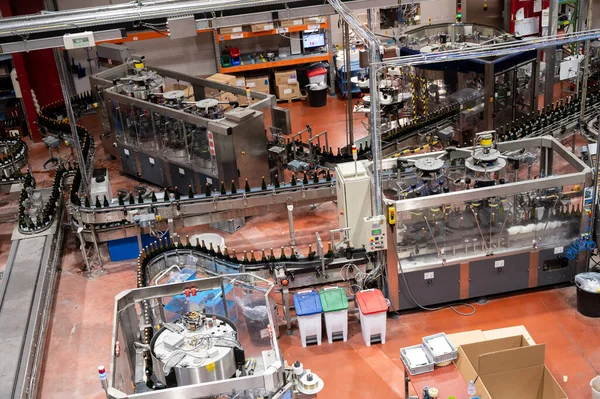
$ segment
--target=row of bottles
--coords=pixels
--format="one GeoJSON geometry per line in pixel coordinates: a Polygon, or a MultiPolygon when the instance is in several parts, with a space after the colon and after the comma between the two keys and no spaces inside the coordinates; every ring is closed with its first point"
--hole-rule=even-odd
{"type": "MultiPolygon", "coordinates": [[[[84,195],[83,207],[88,208],[92,208],[92,200],[94,208],[108,208],[110,205],[106,196],[101,197],[97,195],[95,199],[90,199],[88,195],[84,195]]],[[[128,205],[142,204],[146,202],[141,192],[136,197],[132,192],[127,195],[119,195],[118,200],[119,206],[126,206],[125,200],[128,196],[128,205]]],[[[177,186],[171,193],[166,187],[163,191],[162,201],[167,202],[174,200],[179,201],[182,199],[177,186]]],[[[221,181],[220,194],[223,195],[236,194],[241,191],[236,187],[235,183],[232,179],[229,191],[225,185],[224,181],[221,181]]],[[[82,206],[82,202],[74,189],[71,194],[71,202],[77,206],[82,206]]],[[[216,192],[211,185],[207,183],[205,187],[204,197],[212,197],[216,192]]],[[[279,181],[277,174],[271,187],[276,189],[284,187],[289,183],[279,181]]],[[[187,199],[202,198],[202,195],[196,195],[193,190],[193,186],[189,185],[187,199]]],[[[299,185],[296,175],[292,175],[288,188],[299,185]]],[[[313,173],[311,179],[312,183],[318,183],[321,181],[317,173],[313,173]]],[[[325,181],[332,182],[332,175],[328,169],[325,174],[325,181]]],[[[152,190],[150,202],[159,202],[156,193],[152,190]]],[[[270,188],[262,176],[261,190],[266,190],[270,188]]],[[[253,191],[250,186],[247,179],[244,188],[244,192],[248,193],[253,191]]],[[[305,173],[302,182],[303,186],[309,184],[308,174],[305,173]]],[[[78,183],[74,180],[73,186],[79,186],[80,180],[80,176],[76,176],[78,183]]]]}
{"type": "MultiPolygon", "coordinates": [[[[521,119],[497,128],[497,132],[498,142],[510,141],[528,137],[543,129],[580,112],[581,106],[581,100],[579,96],[571,96],[565,99],[562,99],[553,104],[549,104],[541,110],[538,110],[535,114],[531,113],[528,117],[523,115],[521,119]]],[[[586,107],[592,106],[600,102],[600,92],[596,91],[590,91],[586,98],[586,107]]]]}
{"type": "Polygon", "coordinates": [[[19,229],[24,232],[32,232],[49,226],[53,221],[62,192],[62,182],[63,178],[68,171],[62,163],[57,167],[50,195],[45,201],[42,210],[32,216],[25,208],[25,203],[28,199],[29,195],[35,188],[35,180],[29,171],[23,180],[23,189],[21,192],[19,200],[19,229]]]}
{"type": "MultiPolygon", "coordinates": [[[[186,244],[183,244],[180,240],[177,244],[171,239],[166,238],[159,240],[144,248],[140,256],[141,260],[141,266],[144,268],[151,259],[165,252],[180,249],[185,249],[192,250],[233,263],[249,265],[254,264],[262,264],[272,262],[292,262],[300,260],[299,259],[293,246],[289,255],[286,252],[286,248],[282,246],[278,257],[276,256],[273,248],[270,248],[268,255],[263,248],[258,256],[258,251],[243,251],[243,254],[238,254],[234,248],[230,250],[225,246],[222,252],[220,245],[215,249],[211,241],[208,246],[204,241],[197,240],[195,246],[190,242],[188,236],[186,236],[186,244]]],[[[309,261],[316,259],[316,251],[313,251],[309,244],[308,253],[305,259],[309,261]]],[[[329,243],[328,251],[324,256],[331,259],[334,255],[331,243],[329,243]]]]}
{"type": "Polygon", "coordinates": [[[9,165],[16,161],[20,160],[25,156],[26,150],[26,146],[24,142],[20,140],[16,140],[12,145],[4,146],[3,152],[0,155],[0,165],[9,165]]]}
{"type": "Polygon", "coordinates": [[[402,137],[410,133],[429,125],[434,124],[452,115],[454,115],[460,112],[460,103],[453,103],[453,104],[446,106],[435,111],[418,117],[417,118],[402,126],[398,126],[382,136],[382,141],[392,141],[402,137]]]}

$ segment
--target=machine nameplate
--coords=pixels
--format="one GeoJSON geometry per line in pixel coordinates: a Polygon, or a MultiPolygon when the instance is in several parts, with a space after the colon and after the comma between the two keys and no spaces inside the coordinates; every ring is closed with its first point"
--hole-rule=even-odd
{"type": "Polygon", "coordinates": [[[504,267],[504,261],[503,259],[501,260],[496,260],[495,263],[495,268],[499,268],[504,267]]]}
{"type": "Polygon", "coordinates": [[[434,272],[432,271],[430,272],[428,272],[424,273],[424,278],[425,280],[429,280],[434,279],[434,272]]]}
{"type": "Polygon", "coordinates": [[[557,254],[562,254],[564,251],[564,247],[562,246],[560,247],[556,247],[554,248],[554,252],[555,256],[557,254]]]}

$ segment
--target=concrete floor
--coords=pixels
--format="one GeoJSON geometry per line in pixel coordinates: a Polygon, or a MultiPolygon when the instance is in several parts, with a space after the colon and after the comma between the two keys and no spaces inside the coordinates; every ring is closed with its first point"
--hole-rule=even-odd
{"type": "MultiPolygon", "coordinates": [[[[578,314],[575,305],[575,288],[565,287],[492,299],[485,305],[475,305],[477,312],[471,317],[462,317],[447,309],[435,312],[403,313],[398,320],[388,319],[387,342],[383,345],[365,346],[360,333],[360,326],[354,318],[349,323],[349,341],[302,348],[298,332],[288,337],[282,329],[280,344],[284,358],[290,362],[299,359],[325,381],[325,387],[319,398],[404,398],[403,367],[399,355],[399,348],[419,343],[422,336],[444,331],[450,333],[476,329],[483,330],[524,324],[537,343],[546,343],[546,363],[569,397],[579,399],[591,397],[589,382],[600,371],[600,319],[589,319],[578,314]]],[[[68,232],[52,310],[52,315],[38,394],[39,398],[104,398],[97,375],[97,365],[109,366],[114,297],[117,293],[135,286],[135,260],[115,263],[109,262],[106,248],[102,249],[106,262],[103,273],[96,272],[91,280],[83,272],[83,263],[74,234],[68,232]]],[[[289,235],[286,215],[269,214],[254,218],[235,234],[224,234],[227,246],[241,249],[258,249],[288,245],[289,235]]],[[[299,131],[310,121],[315,131],[328,130],[333,148],[345,144],[344,102],[330,98],[327,108],[312,109],[299,102],[282,105],[292,109],[293,130],[299,131]]],[[[315,228],[323,235],[337,226],[337,207],[332,202],[312,208],[306,207],[296,210],[296,225],[298,247],[303,251],[313,241],[315,228]]],[[[458,399],[466,398],[466,384],[452,365],[414,379],[415,388],[422,394],[423,385],[434,386],[440,390],[440,399],[453,395],[458,399]]],[[[39,187],[51,184],[52,173],[44,172],[41,166],[48,153],[42,145],[31,145],[32,165],[39,187]]],[[[116,164],[106,161],[99,146],[96,165],[110,167],[113,190],[123,187],[131,188],[137,181],[118,174],[116,164]]],[[[4,268],[9,249],[13,224],[9,221],[0,224],[0,271],[4,268]]],[[[207,225],[185,229],[181,234],[192,234],[211,230],[207,225]]],[[[12,202],[0,196],[0,210],[9,215],[12,202]]],[[[85,117],[82,123],[98,134],[96,119],[85,117]]],[[[365,117],[356,114],[357,137],[365,134],[360,122],[365,117]]]]}

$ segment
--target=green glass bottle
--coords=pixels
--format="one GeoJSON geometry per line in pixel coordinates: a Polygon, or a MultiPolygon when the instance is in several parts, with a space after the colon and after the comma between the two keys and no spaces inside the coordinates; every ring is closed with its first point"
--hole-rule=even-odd
{"type": "Polygon", "coordinates": [[[326,172],[326,180],[327,182],[331,182],[332,181],[332,177],[329,168],[326,172]]]}
{"type": "Polygon", "coordinates": [[[226,195],[226,189],[224,185],[224,181],[221,181],[221,190],[220,188],[221,195],[226,195]]]}
{"type": "Polygon", "coordinates": [[[212,194],[210,184],[207,182],[205,186],[205,193],[206,197],[211,197],[212,194]]]}
{"type": "Polygon", "coordinates": [[[99,201],[99,197],[97,194],[96,198],[95,205],[96,208],[100,208],[101,206],[100,199],[99,201]]]}
{"type": "Polygon", "coordinates": [[[152,191],[151,198],[151,202],[157,202],[157,198],[156,195],[154,191],[152,191]]]}
{"type": "Polygon", "coordinates": [[[178,188],[179,187],[175,186],[174,197],[176,201],[179,201],[180,199],[180,194],[178,190],[178,188]]]}
{"type": "Polygon", "coordinates": [[[169,195],[167,188],[166,187],[163,191],[163,202],[164,200],[166,202],[170,200],[169,195]]]}
{"type": "Polygon", "coordinates": [[[295,174],[293,174],[291,180],[290,184],[292,185],[290,186],[296,186],[297,184],[296,178],[295,174]]]}
{"type": "Polygon", "coordinates": [[[334,254],[332,247],[332,243],[330,241],[328,245],[328,250],[326,254],[324,256],[327,258],[331,258],[335,255],[334,254]]]}
{"type": "Polygon", "coordinates": [[[249,193],[251,191],[248,180],[246,177],[245,181],[245,185],[244,189],[246,193],[249,193]]]}
{"type": "Polygon", "coordinates": [[[236,185],[235,187],[235,182],[233,179],[231,182],[231,194],[236,194],[237,192],[236,185]]]}
{"type": "Polygon", "coordinates": [[[141,191],[138,195],[138,203],[141,204],[145,201],[144,200],[141,191]]]}
{"type": "Polygon", "coordinates": [[[278,175],[275,175],[274,182],[274,187],[276,188],[280,188],[280,184],[279,180],[278,175]]]}
{"type": "Polygon", "coordinates": [[[105,194],[103,197],[103,206],[105,207],[109,207],[109,203],[105,194]]]}
{"type": "Polygon", "coordinates": [[[119,206],[123,206],[125,205],[124,201],[123,196],[124,195],[120,194],[118,196],[118,202],[119,206]]]}
{"type": "Polygon", "coordinates": [[[290,261],[296,261],[298,260],[296,254],[295,255],[295,251],[294,247],[291,247],[291,250],[290,261]]]}
{"type": "Polygon", "coordinates": [[[275,259],[273,248],[270,248],[270,255],[268,261],[270,262],[274,262],[276,261],[276,257],[275,259]]]}
{"type": "Polygon", "coordinates": [[[284,247],[282,245],[281,250],[281,252],[279,260],[282,261],[287,261],[287,257],[285,253],[284,247]]]}
{"type": "Polygon", "coordinates": [[[308,183],[308,177],[306,172],[305,171],[303,178],[303,185],[307,185],[308,183]]]}
{"type": "Polygon", "coordinates": [[[317,172],[316,170],[313,174],[313,183],[319,183],[319,177],[317,172]]]}
{"type": "Polygon", "coordinates": [[[84,197],[84,202],[85,208],[90,208],[91,206],[89,199],[89,198],[86,194],[84,197]]]}
{"type": "Polygon", "coordinates": [[[266,190],[267,189],[267,185],[265,181],[265,177],[263,175],[262,177],[261,188],[262,190],[266,190]]]}
{"type": "Polygon", "coordinates": [[[135,198],[133,194],[134,193],[129,193],[129,204],[131,205],[135,204],[135,198]]]}
{"type": "Polygon", "coordinates": [[[194,197],[194,193],[192,187],[192,185],[189,185],[188,192],[188,197],[189,199],[193,199],[194,197]]]}

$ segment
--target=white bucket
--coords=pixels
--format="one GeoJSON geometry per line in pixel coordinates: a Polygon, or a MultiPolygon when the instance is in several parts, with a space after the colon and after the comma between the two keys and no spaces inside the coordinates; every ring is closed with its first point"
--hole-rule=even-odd
{"type": "Polygon", "coordinates": [[[590,385],[592,390],[592,399],[600,399],[600,376],[597,376],[590,381],[590,385]]]}
{"type": "Polygon", "coordinates": [[[215,252],[219,246],[222,252],[224,251],[225,241],[223,237],[217,234],[211,233],[205,233],[201,234],[197,234],[190,237],[190,245],[195,246],[198,239],[201,245],[203,239],[207,248],[210,248],[210,243],[212,243],[215,252]]]}

